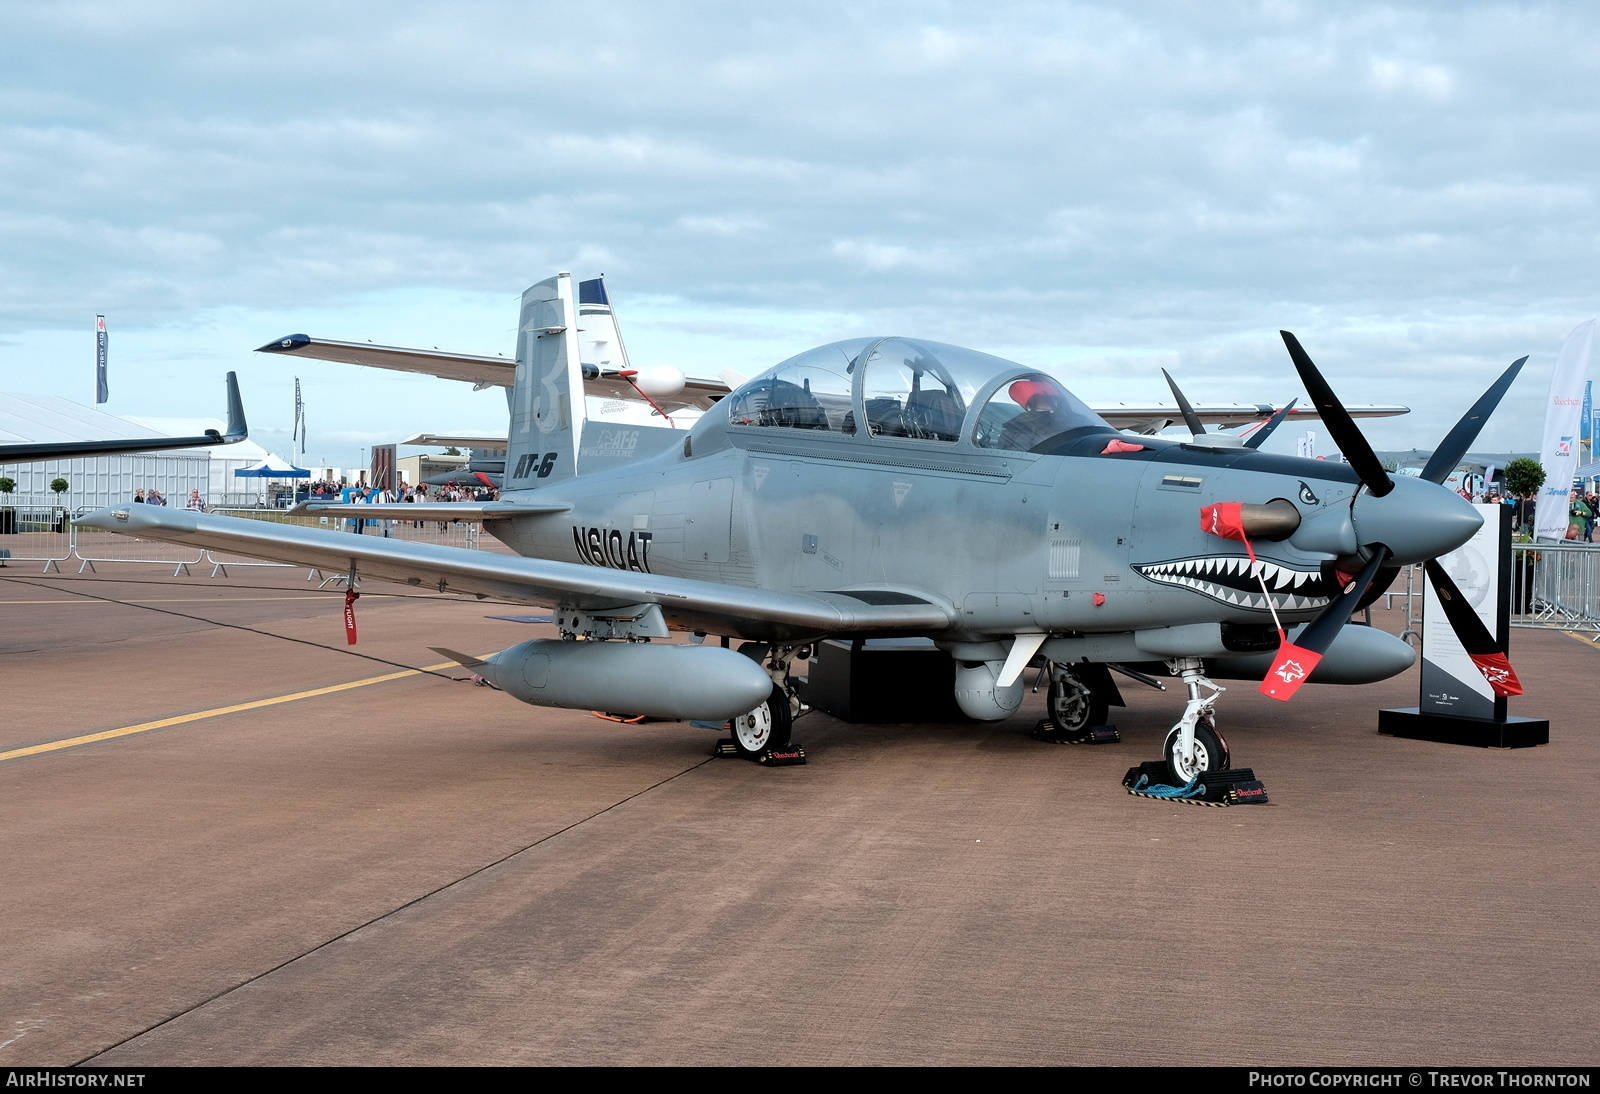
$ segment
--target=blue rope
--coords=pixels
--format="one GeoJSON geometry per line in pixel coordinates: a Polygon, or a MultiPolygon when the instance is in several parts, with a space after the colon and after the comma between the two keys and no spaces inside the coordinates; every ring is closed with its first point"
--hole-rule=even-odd
{"type": "Polygon", "coordinates": [[[1132,789],[1136,792],[1153,797],[1182,799],[1200,796],[1206,792],[1205,786],[1199,783],[1199,774],[1185,786],[1180,788],[1163,784],[1154,784],[1149,782],[1148,776],[1140,775],[1138,781],[1132,789]]]}

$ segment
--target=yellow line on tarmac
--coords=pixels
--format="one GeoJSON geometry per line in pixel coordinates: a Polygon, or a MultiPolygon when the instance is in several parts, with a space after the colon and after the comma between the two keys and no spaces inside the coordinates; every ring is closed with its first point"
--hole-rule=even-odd
{"type": "Polygon", "coordinates": [[[355,681],[182,715],[115,729],[29,746],[0,753],[0,762],[32,755],[89,744],[218,716],[344,691],[456,666],[455,662],[451,661],[416,669],[410,669],[355,681]]]}

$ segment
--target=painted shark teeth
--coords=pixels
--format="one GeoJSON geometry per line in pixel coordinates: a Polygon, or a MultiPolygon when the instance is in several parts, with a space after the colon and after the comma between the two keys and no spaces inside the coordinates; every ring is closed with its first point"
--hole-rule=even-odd
{"type": "MultiPolygon", "coordinates": [[[[1267,611],[1267,601],[1248,557],[1232,555],[1203,557],[1135,565],[1137,571],[1152,581],[1191,589],[1224,604],[1250,610],[1267,611]]],[[[1320,572],[1300,570],[1262,559],[1258,561],[1261,576],[1272,596],[1274,607],[1281,612],[1315,611],[1328,603],[1328,597],[1308,594],[1320,586],[1320,572]]]]}

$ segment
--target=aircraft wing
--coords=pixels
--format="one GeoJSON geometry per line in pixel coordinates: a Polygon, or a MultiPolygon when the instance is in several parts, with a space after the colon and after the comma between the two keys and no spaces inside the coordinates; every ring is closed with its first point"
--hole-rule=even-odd
{"type": "Polygon", "coordinates": [[[419,502],[407,503],[361,503],[303,501],[285,512],[297,515],[322,515],[351,518],[401,520],[476,521],[499,519],[520,515],[551,514],[570,511],[572,506],[566,503],[544,504],[505,501],[438,503],[419,502]]]}
{"type": "Polygon", "coordinates": [[[248,429],[235,372],[228,372],[227,377],[228,417],[226,434],[209,429],[202,435],[187,437],[128,438],[86,441],[0,444],[0,464],[17,463],[107,455],[116,455],[194,447],[233,444],[247,439],[248,429]]]}
{"type": "MultiPolygon", "coordinates": [[[[260,347],[255,351],[394,370],[469,382],[479,388],[513,386],[516,362],[509,358],[390,346],[316,338],[303,334],[291,334],[260,347]]],[[[684,389],[674,396],[655,399],[667,411],[690,406],[705,409],[730,391],[721,379],[686,377],[684,389]]],[[[619,375],[608,375],[602,369],[586,365],[585,392],[596,397],[639,400],[638,390],[619,375]]]]}
{"type": "Polygon", "coordinates": [[[506,449],[509,440],[503,433],[497,436],[458,434],[440,434],[423,432],[397,443],[408,446],[472,448],[477,449],[506,449]]]}
{"type": "MultiPolygon", "coordinates": [[[[436,545],[416,543],[162,507],[131,506],[99,510],[77,519],[76,524],[147,539],[174,542],[342,573],[354,567],[357,575],[446,591],[590,611],[657,603],[669,626],[770,641],[807,641],[822,637],[938,633],[955,624],[954,608],[903,593],[884,590],[807,593],[775,591],[436,545]]],[[[398,520],[408,507],[379,505],[356,515],[378,518],[392,511],[398,520]]]]}
{"type": "MultiPolygon", "coordinates": [[[[1171,425],[1183,423],[1183,414],[1175,404],[1091,403],[1090,407],[1115,428],[1149,434],[1157,433],[1171,425]]],[[[1220,428],[1229,428],[1259,422],[1271,417],[1280,408],[1267,404],[1202,404],[1193,408],[1203,424],[1220,428]]],[[[1345,407],[1352,418],[1388,417],[1409,413],[1409,408],[1401,405],[1352,405],[1345,407]]],[[[1307,405],[1293,408],[1285,419],[1290,423],[1318,419],[1319,415],[1315,406],[1307,405]]]]}

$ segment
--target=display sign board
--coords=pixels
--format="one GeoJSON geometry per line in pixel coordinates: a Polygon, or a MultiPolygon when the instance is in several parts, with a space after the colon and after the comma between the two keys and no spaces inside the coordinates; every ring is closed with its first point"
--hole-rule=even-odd
{"type": "MultiPolygon", "coordinates": [[[[1420,711],[1502,722],[1506,716],[1506,699],[1497,695],[1463,648],[1444,613],[1432,584],[1425,581],[1420,711]]],[[[1510,508],[1499,504],[1474,505],[1484,520],[1477,534],[1459,549],[1437,559],[1503,649],[1508,639],[1510,584],[1510,508]]]]}

